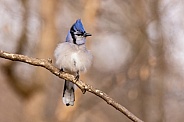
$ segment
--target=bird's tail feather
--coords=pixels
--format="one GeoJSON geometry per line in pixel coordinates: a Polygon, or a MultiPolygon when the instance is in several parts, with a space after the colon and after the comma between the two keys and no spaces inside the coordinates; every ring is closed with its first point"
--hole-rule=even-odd
{"type": "Polygon", "coordinates": [[[65,80],[64,88],[63,95],[63,103],[67,106],[73,106],[74,104],[75,99],[74,88],[74,84],[72,82],[65,80]]]}

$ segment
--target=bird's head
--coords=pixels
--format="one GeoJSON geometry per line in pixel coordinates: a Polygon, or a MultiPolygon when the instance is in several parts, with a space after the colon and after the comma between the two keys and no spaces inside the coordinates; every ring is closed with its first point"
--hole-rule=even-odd
{"type": "Polygon", "coordinates": [[[72,26],[69,33],[69,34],[71,34],[66,37],[71,36],[70,39],[72,39],[72,41],[74,44],[81,45],[85,44],[86,40],[87,35],[88,36],[93,36],[91,34],[86,32],[80,19],[78,19],[72,26]]]}

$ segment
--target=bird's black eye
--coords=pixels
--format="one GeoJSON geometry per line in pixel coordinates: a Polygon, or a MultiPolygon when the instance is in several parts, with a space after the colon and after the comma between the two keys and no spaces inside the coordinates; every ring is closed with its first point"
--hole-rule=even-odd
{"type": "Polygon", "coordinates": [[[81,34],[82,33],[77,33],[74,35],[76,35],[80,36],[81,34]]]}
{"type": "Polygon", "coordinates": [[[78,31],[73,33],[78,36],[82,36],[85,35],[81,32],[78,31]]]}

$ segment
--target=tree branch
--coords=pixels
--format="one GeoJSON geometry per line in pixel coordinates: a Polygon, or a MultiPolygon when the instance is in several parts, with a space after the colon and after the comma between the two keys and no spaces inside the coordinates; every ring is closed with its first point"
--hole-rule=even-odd
{"type": "Polygon", "coordinates": [[[80,80],[76,81],[74,76],[70,74],[64,72],[60,72],[60,70],[54,66],[52,64],[52,60],[50,59],[47,60],[45,59],[32,58],[24,55],[14,54],[13,54],[0,50],[0,57],[3,58],[8,59],[14,61],[18,61],[30,64],[30,65],[39,66],[47,69],[48,70],[52,73],[60,78],[71,81],[72,82],[78,86],[83,92],[83,94],[85,90],[86,91],[90,92],[101,98],[105,101],[110,105],[122,113],[130,119],[135,122],[144,122],[141,120],[130,112],[124,107],[120,105],[120,104],[116,102],[105,93],[85,83],[80,80]]]}

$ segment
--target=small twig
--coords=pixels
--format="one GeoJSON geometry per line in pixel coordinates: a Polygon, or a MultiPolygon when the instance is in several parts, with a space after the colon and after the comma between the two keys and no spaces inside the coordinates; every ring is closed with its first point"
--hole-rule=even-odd
{"type": "Polygon", "coordinates": [[[85,90],[94,94],[97,96],[98,96],[108,103],[110,105],[122,113],[130,119],[135,122],[144,122],[130,112],[124,107],[118,103],[116,102],[105,93],[85,83],[80,80],[76,82],[74,76],[70,74],[62,72],[60,72],[60,70],[51,64],[51,60],[32,58],[29,57],[24,55],[14,54],[13,54],[0,50],[0,57],[3,58],[8,59],[14,61],[18,61],[30,64],[31,65],[43,67],[47,69],[52,73],[61,78],[67,80],[69,80],[75,84],[83,91],[85,90]]]}

